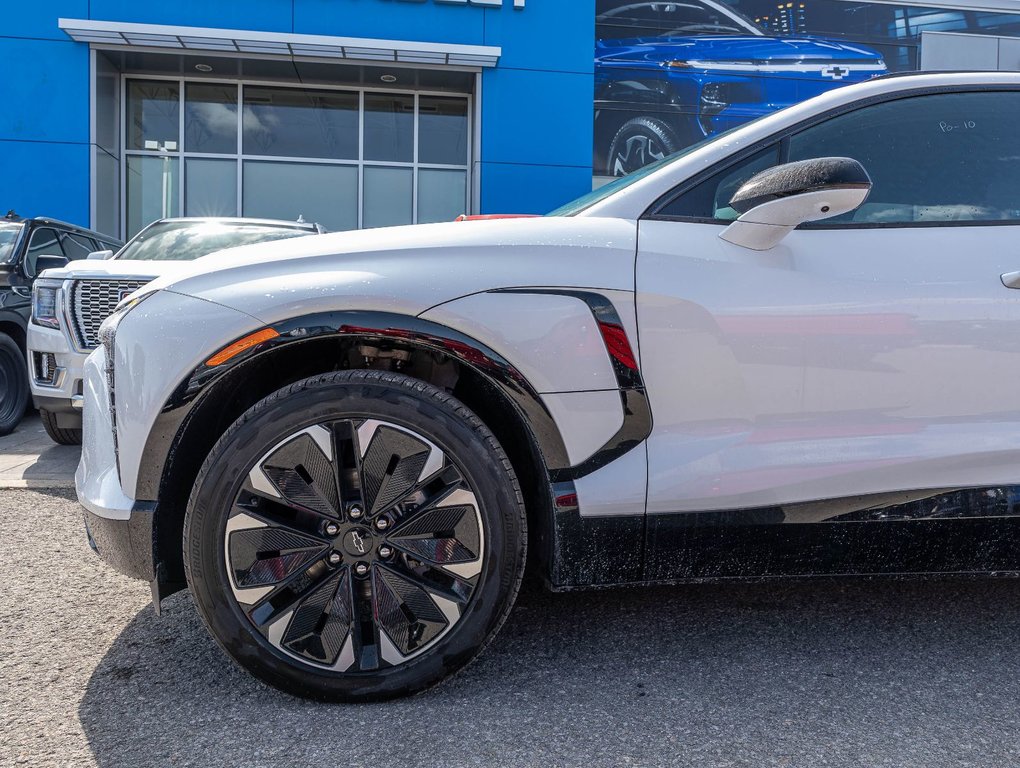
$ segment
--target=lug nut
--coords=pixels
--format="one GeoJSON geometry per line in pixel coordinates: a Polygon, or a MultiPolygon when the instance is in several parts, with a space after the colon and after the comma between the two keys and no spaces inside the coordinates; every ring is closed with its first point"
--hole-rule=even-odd
{"type": "Polygon", "coordinates": [[[330,536],[336,536],[340,530],[339,526],[336,523],[330,522],[325,525],[325,533],[330,536]]]}
{"type": "Polygon", "coordinates": [[[381,558],[386,559],[390,558],[393,553],[393,549],[390,547],[385,545],[380,547],[378,553],[381,558]]]}
{"type": "Polygon", "coordinates": [[[369,570],[369,565],[363,562],[359,562],[354,566],[355,573],[359,576],[364,576],[368,574],[369,570]]]}
{"type": "Polygon", "coordinates": [[[331,552],[328,557],[328,562],[332,565],[336,565],[340,563],[343,557],[337,552],[331,552]]]}
{"type": "Polygon", "coordinates": [[[390,524],[388,519],[384,517],[380,517],[380,518],[376,520],[375,525],[376,529],[380,531],[384,531],[388,528],[390,524]]]}
{"type": "Polygon", "coordinates": [[[361,518],[363,514],[363,510],[360,506],[356,505],[352,505],[348,510],[348,514],[351,519],[357,519],[361,518]]]}

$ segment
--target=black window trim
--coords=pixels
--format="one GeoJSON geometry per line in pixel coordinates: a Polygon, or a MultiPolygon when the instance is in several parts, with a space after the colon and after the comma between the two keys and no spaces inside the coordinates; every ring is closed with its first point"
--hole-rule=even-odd
{"type": "MultiPolygon", "coordinates": [[[[942,93],[999,92],[1020,92],[1020,85],[1003,84],[992,87],[979,84],[957,85],[926,86],[872,97],[830,109],[758,141],[704,169],[661,196],[646,209],[638,220],[711,224],[722,227],[729,226],[730,222],[707,217],[670,216],[657,212],[702,182],[778,142],[780,164],[788,162],[790,137],[798,133],[835,117],[877,104],[942,93]]],[[[1019,220],[1006,220],[903,222],[816,222],[798,226],[798,230],[840,230],[1002,226],[1020,226],[1019,220]]]]}

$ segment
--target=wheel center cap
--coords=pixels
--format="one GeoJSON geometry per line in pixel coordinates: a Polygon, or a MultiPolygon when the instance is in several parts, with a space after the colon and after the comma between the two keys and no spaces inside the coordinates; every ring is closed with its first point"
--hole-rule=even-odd
{"type": "Polygon", "coordinates": [[[372,533],[367,528],[355,528],[347,532],[344,536],[342,542],[343,548],[348,555],[357,558],[361,558],[371,553],[374,545],[372,533]]]}

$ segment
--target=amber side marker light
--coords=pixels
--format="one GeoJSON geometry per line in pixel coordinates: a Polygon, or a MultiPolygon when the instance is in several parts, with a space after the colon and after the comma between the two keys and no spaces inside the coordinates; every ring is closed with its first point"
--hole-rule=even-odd
{"type": "Polygon", "coordinates": [[[206,366],[212,367],[217,366],[229,360],[248,349],[263,342],[281,336],[278,332],[271,328],[265,328],[246,336],[224,348],[205,362],[206,366]]]}

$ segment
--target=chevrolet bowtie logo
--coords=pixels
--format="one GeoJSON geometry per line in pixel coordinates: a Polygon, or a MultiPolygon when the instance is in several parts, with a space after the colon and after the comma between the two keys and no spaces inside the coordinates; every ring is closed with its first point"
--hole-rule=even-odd
{"type": "Polygon", "coordinates": [[[840,80],[850,74],[850,70],[846,68],[843,68],[837,65],[827,67],[822,69],[821,74],[835,80],[840,80]]]}
{"type": "Polygon", "coordinates": [[[351,537],[354,548],[361,554],[365,554],[366,550],[364,539],[357,531],[353,531],[351,537]]]}

